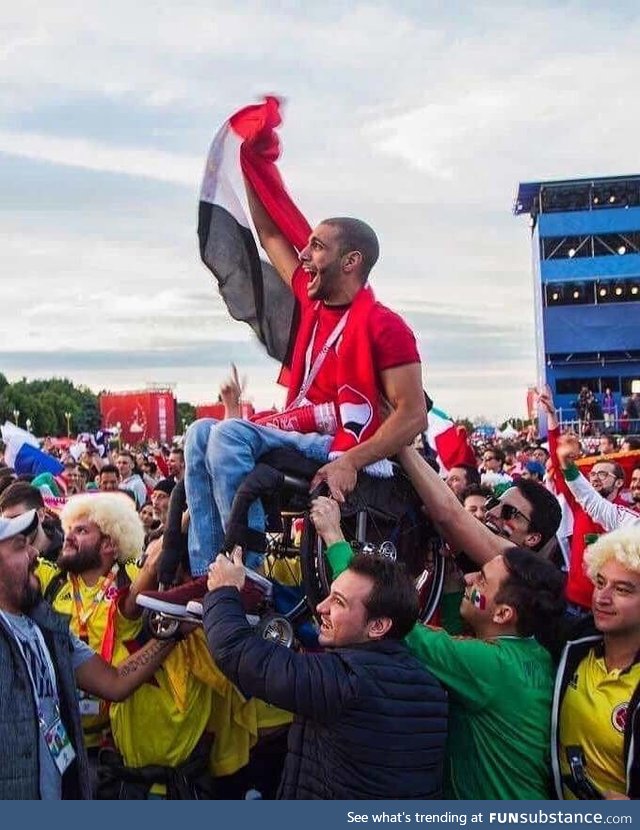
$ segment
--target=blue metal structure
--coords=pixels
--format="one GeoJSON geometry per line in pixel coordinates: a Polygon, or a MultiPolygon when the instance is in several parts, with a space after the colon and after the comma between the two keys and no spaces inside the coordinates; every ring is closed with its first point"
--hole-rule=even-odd
{"type": "Polygon", "coordinates": [[[618,410],[630,394],[632,381],[640,379],[640,175],[528,183],[520,183],[514,207],[515,215],[528,213],[531,217],[538,383],[548,382],[558,405],[568,418],[574,417],[577,397],[582,386],[588,386],[600,402],[607,386],[614,393],[618,410]]]}

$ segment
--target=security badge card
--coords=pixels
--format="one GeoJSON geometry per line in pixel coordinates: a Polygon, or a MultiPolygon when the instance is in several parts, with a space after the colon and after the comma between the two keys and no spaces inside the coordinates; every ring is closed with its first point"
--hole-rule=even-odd
{"type": "Polygon", "coordinates": [[[70,742],[69,737],[60,717],[57,716],[51,725],[43,729],[43,735],[48,748],[57,768],[61,775],[65,772],[76,756],[75,752],[70,742]]]}
{"type": "Polygon", "coordinates": [[[95,716],[99,715],[101,710],[100,705],[100,699],[91,696],[81,691],[80,695],[79,704],[80,714],[83,716],[95,716]]]}

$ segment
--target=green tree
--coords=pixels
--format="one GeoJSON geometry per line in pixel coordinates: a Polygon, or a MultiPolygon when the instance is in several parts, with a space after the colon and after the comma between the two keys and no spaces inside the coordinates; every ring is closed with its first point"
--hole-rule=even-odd
{"type": "Polygon", "coordinates": [[[14,411],[20,413],[18,417],[19,425],[25,428],[29,419],[31,430],[38,435],[66,435],[67,429],[66,413],[70,413],[70,425],[72,434],[84,431],[94,431],[99,428],[100,422],[97,396],[86,387],[75,387],[71,380],[58,378],[27,381],[26,377],[12,384],[8,383],[3,375],[0,375],[0,419],[14,421],[14,411]]]}
{"type": "Polygon", "coordinates": [[[177,407],[177,414],[176,433],[182,433],[184,424],[188,425],[196,419],[196,407],[190,403],[186,402],[178,402],[177,407]]]}

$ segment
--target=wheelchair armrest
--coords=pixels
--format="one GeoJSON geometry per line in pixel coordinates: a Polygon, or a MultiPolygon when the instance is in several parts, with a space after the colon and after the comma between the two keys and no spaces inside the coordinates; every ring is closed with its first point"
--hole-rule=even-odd
{"type": "Polygon", "coordinates": [[[283,484],[286,488],[305,495],[309,493],[310,480],[294,476],[285,473],[283,479],[283,484]]]}

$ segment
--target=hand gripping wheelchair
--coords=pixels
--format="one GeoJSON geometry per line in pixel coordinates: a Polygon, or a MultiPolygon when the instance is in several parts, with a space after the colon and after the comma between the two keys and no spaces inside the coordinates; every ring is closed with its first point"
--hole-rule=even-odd
{"type": "MultiPolygon", "coordinates": [[[[278,449],[265,454],[243,481],[235,496],[225,535],[224,551],[230,552],[236,545],[265,555],[263,574],[256,575],[247,569],[247,577],[259,583],[263,598],[250,618],[261,636],[290,646],[297,640],[308,647],[314,645],[309,622],[314,618],[316,606],[328,595],[332,579],[323,543],[308,515],[310,499],[323,492],[309,494],[310,482],[320,465],[289,449],[278,449]],[[248,526],[249,507],[259,498],[265,509],[267,530],[263,533],[248,526]],[[294,543],[294,527],[302,521],[300,544],[294,543]]],[[[401,468],[394,464],[394,476],[388,479],[374,478],[361,471],[355,489],[341,507],[341,524],[344,535],[356,552],[378,553],[404,563],[415,582],[419,598],[419,618],[423,623],[430,619],[440,599],[444,577],[444,557],[441,540],[423,511],[421,502],[401,468]]],[[[183,619],[164,612],[145,612],[147,625],[154,637],[172,638],[183,619]]],[[[171,584],[178,562],[177,533],[168,528],[169,543],[163,551],[159,568],[161,582],[171,584]]],[[[171,503],[185,501],[183,492],[174,492],[171,503]]],[[[180,515],[182,507],[179,503],[170,514],[180,515]]]]}

